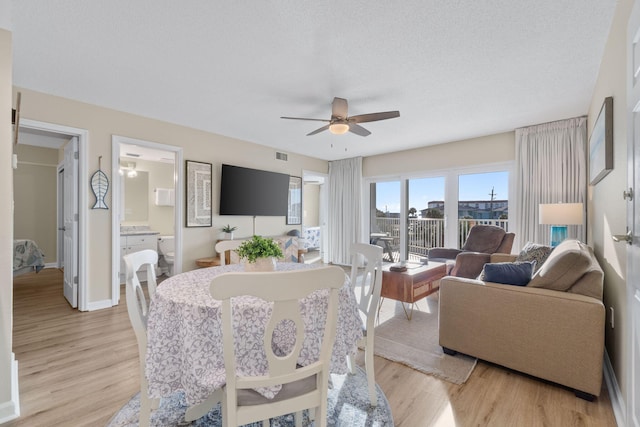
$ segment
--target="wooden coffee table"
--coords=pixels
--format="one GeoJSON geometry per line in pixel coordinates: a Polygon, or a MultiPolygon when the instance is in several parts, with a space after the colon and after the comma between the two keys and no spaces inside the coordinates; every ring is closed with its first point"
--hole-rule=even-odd
{"type": "Polygon", "coordinates": [[[408,320],[411,320],[412,315],[415,302],[435,292],[439,289],[439,285],[433,283],[446,275],[446,263],[430,262],[427,264],[409,268],[405,271],[401,272],[390,271],[389,267],[394,264],[388,264],[383,267],[383,273],[381,293],[381,298],[388,298],[402,302],[403,308],[408,320]],[[411,303],[411,308],[409,314],[405,307],[405,303],[411,303]]]}

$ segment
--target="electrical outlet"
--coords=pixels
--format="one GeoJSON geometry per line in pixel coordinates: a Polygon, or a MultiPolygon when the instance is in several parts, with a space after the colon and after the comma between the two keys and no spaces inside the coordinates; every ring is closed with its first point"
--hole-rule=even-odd
{"type": "Polygon", "coordinates": [[[612,329],[614,329],[614,308],[612,307],[610,307],[610,324],[612,329]]]}

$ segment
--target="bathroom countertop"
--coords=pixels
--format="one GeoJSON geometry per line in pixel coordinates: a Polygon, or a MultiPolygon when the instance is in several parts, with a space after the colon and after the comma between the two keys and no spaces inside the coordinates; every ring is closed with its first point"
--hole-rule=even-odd
{"type": "Polygon", "coordinates": [[[130,236],[151,235],[159,235],[161,232],[150,230],[149,226],[143,225],[135,225],[133,226],[121,226],[120,231],[120,236],[130,236]]]}
{"type": "Polygon", "coordinates": [[[159,235],[160,233],[161,232],[153,231],[128,231],[124,232],[121,232],[120,235],[123,236],[131,236],[150,235],[159,235]]]}

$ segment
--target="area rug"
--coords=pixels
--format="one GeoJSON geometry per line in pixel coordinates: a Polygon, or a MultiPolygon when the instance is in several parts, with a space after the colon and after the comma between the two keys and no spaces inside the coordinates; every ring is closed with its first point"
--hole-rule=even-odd
{"type": "MultiPolygon", "coordinates": [[[[374,354],[404,364],[419,371],[426,373],[456,384],[463,384],[468,379],[476,364],[477,359],[460,354],[453,356],[444,354],[438,343],[438,294],[436,293],[418,302],[414,308],[411,321],[407,319],[401,302],[388,299],[384,299],[379,314],[379,322],[375,330],[375,337],[374,354]]],[[[408,313],[411,304],[405,304],[408,313]]]]}
{"type": "MultiPolygon", "coordinates": [[[[354,375],[331,375],[333,387],[329,390],[328,407],[328,425],[346,427],[393,427],[394,423],[388,401],[381,389],[377,386],[378,403],[376,407],[370,406],[365,372],[359,366],[354,375]]],[[[206,426],[221,427],[220,404],[216,405],[210,412],[203,417],[190,423],[184,423],[184,417],[187,407],[183,393],[178,392],[166,399],[162,399],[161,406],[152,413],[151,425],[159,427],[188,426],[202,427],[206,426]]],[[[108,427],[129,427],[138,426],[139,407],[140,403],[139,394],[135,394],[108,423],[108,427]]],[[[270,421],[270,427],[291,427],[295,426],[293,414],[275,418],[270,421]]],[[[315,424],[309,420],[306,410],[303,418],[303,426],[310,427],[315,424]]],[[[261,423],[251,423],[249,427],[259,427],[261,423]]]]}

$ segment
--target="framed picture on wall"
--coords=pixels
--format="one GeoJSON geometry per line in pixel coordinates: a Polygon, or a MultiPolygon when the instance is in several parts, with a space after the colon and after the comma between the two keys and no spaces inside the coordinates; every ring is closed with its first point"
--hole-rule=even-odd
{"type": "Polygon", "coordinates": [[[186,227],[212,227],[212,164],[186,160],[186,227]]]}
{"type": "Polygon", "coordinates": [[[286,224],[291,225],[300,225],[302,222],[302,178],[300,177],[290,176],[288,198],[288,210],[286,224]]]}
{"type": "Polygon", "coordinates": [[[604,101],[599,114],[596,120],[589,142],[589,179],[590,185],[595,185],[605,177],[613,168],[613,97],[607,97],[604,101]]]}

